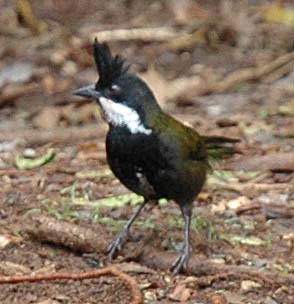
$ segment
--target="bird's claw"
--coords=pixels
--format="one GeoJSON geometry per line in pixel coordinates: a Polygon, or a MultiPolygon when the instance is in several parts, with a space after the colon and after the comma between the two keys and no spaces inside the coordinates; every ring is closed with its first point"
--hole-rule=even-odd
{"type": "Polygon", "coordinates": [[[119,233],[119,234],[108,246],[106,251],[108,255],[108,259],[111,260],[115,258],[119,251],[120,251],[127,240],[129,236],[129,234],[128,230],[124,230],[119,233]]]}
{"type": "Polygon", "coordinates": [[[170,269],[170,271],[174,274],[172,275],[176,275],[186,270],[188,265],[189,257],[189,252],[185,252],[178,256],[178,257],[172,265],[170,269]]]}

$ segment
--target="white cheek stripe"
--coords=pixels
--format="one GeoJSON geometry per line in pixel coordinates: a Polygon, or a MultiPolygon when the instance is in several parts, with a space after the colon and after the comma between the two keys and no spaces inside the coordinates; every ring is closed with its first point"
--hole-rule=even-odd
{"type": "Polygon", "coordinates": [[[132,134],[141,133],[148,135],[152,134],[152,130],[145,127],[140,119],[138,113],[134,110],[125,105],[118,103],[114,102],[110,99],[103,97],[99,97],[99,101],[104,113],[106,121],[111,124],[115,126],[126,126],[132,134]]]}

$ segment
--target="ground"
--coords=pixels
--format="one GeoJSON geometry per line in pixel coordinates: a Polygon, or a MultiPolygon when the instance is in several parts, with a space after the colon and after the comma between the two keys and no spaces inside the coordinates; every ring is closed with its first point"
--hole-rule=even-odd
{"type": "MultiPolygon", "coordinates": [[[[30,1],[0,1],[0,42],[0,276],[51,274],[55,272],[84,273],[112,265],[132,277],[147,303],[267,303],[294,303],[293,247],[294,243],[294,152],[294,81],[293,6],[290,1],[153,1],[30,1]],[[95,81],[97,76],[91,53],[91,46],[94,36],[109,42],[114,53],[120,53],[132,64],[131,70],[141,75],[151,86],[165,111],[195,128],[202,134],[225,135],[242,140],[238,145],[240,154],[225,162],[213,164],[215,168],[194,205],[192,227],[192,258],[187,274],[172,276],[168,269],[182,245],[182,222],[178,206],[173,202],[162,201],[154,206],[148,206],[134,226],[134,234],[140,237],[138,242],[129,242],[120,256],[111,264],[107,261],[104,250],[106,245],[119,230],[140,202],[140,198],[133,195],[114,178],[107,166],[104,143],[107,128],[93,102],[81,100],[71,95],[72,89],[95,81]],[[136,33],[131,28],[144,29],[136,33]],[[116,34],[117,29],[126,29],[116,34]]],[[[132,303],[130,287],[118,276],[101,276],[93,279],[10,284],[0,285],[0,303],[132,303]]]]}

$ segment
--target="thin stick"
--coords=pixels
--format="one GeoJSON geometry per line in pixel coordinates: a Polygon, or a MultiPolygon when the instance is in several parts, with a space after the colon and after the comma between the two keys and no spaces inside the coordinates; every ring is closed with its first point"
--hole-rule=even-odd
{"type": "Polygon", "coordinates": [[[60,273],[56,273],[37,275],[24,275],[12,276],[6,277],[0,276],[0,284],[14,284],[27,282],[31,282],[31,283],[44,281],[65,280],[81,280],[98,278],[99,277],[109,275],[115,276],[126,283],[130,289],[132,294],[132,300],[131,304],[139,304],[143,303],[143,298],[140,290],[137,283],[133,278],[126,274],[120,271],[116,268],[112,266],[106,267],[98,270],[82,273],[66,273],[68,272],[60,273]]]}
{"type": "Polygon", "coordinates": [[[283,66],[294,60],[294,52],[293,52],[282,55],[271,62],[260,67],[256,67],[238,70],[229,74],[229,75],[222,80],[211,86],[211,91],[220,93],[225,91],[230,88],[240,83],[248,81],[255,81],[272,73],[283,66]]]}
{"type": "Polygon", "coordinates": [[[109,30],[91,33],[89,38],[91,42],[92,42],[96,36],[100,42],[117,41],[128,41],[132,40],[151,41],[166,41],[179,36],[182,34],[175,32],[171,27],[160,27],[158,28],[141,28],[121,29],[109,30]]]}
{"type": "Polygon", "coordinates": [[[32,145],[35,144],[42,144],[50,142],[70,142],[76,140],[81,140],[85,139],[96,138],[100,136],[105,133],[105,129],[97,124],[92,124],[85,127],[74,127],[62,128],[60,127],[47,130],[28,129],[22,130],[14,130],[2,131],[1,129],[0,136],[0,141],[9,141],[19,138],[24,139],[28,143],[32,145]]]}

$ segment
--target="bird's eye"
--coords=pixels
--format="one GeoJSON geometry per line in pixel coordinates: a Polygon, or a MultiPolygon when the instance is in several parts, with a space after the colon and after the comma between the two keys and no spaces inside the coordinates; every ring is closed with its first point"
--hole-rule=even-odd
{"type": "Polygon", "coordinates": [[[111,92],[115,94],[117,94],[121,92],[121,88],[117,85],[112,85],[111,88],[111,92]]]}

